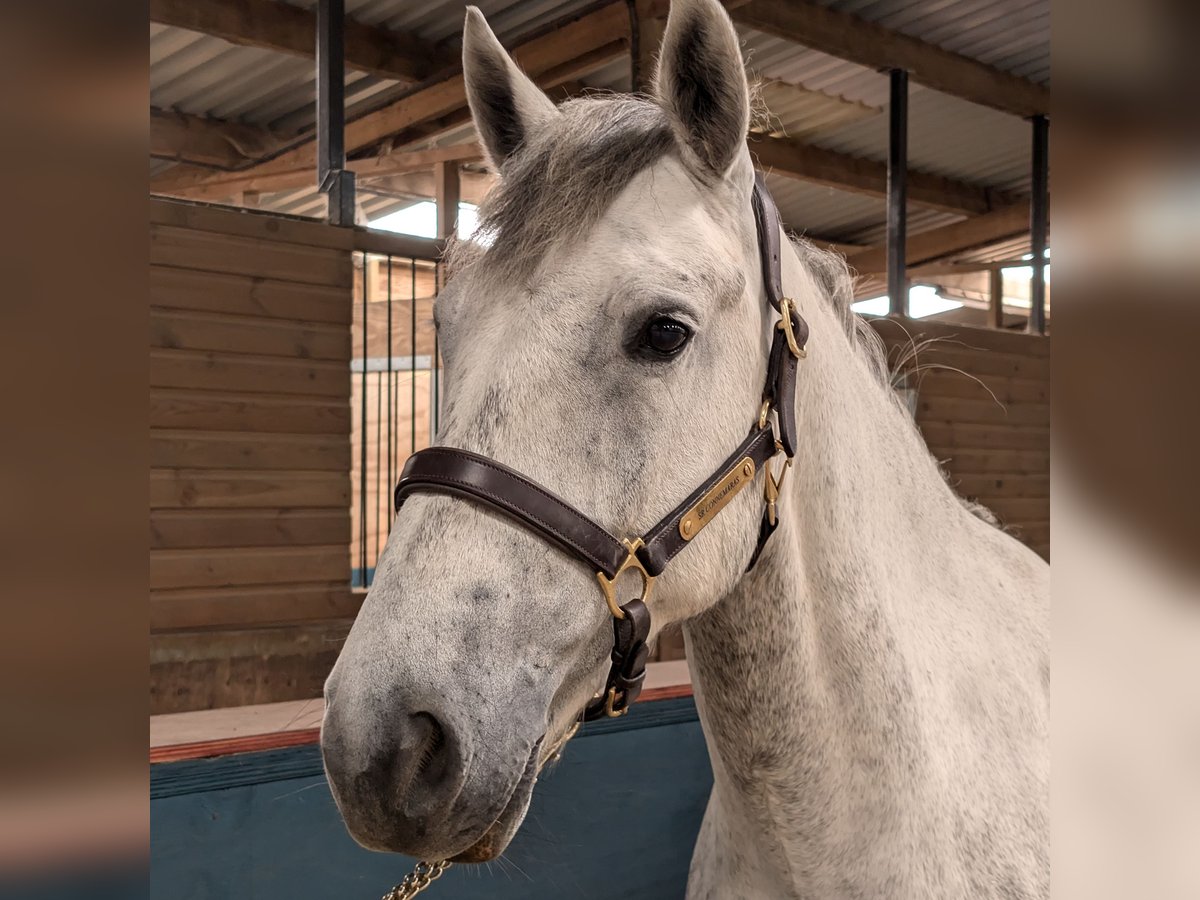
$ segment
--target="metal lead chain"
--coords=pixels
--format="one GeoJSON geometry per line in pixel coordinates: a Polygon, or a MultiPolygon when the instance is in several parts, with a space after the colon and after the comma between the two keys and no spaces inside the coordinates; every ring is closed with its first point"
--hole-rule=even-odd
{"type": "Polygon", "coordinates": [[[434,862],[422,861],[417,863],[413,871],[380,899],[382,900],[409,900],[422,892],[441,876],[450,867],[451,862],[446,859],[434,862]]]}

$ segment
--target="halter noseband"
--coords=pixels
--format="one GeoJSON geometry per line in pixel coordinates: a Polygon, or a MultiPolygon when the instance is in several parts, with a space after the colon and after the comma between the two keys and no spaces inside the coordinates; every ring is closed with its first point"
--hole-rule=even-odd
{"type": "Polygon", "coordinates": [[[394,494],[397,512],[408,495],[419,490],[445,493],[475,501],[503,514],[595,569],[604,598],[613,617],[614,647],[604,693],[590,702],[584,712],[584,720],[623,715],[642,691],[651,618],[646,604],[656,578],[673,558],[765,467],[765,509],[756,547],[745,571],[752,569],[777,524],[776,507],[780,484],[796,450],[795,393],[797,361],[804,357],[809,328],[791,300],[782,294],[779,214],[761,175],[757,174],[752,198],[766,294],[770,305],[781,314],[773,333],[761,411],[749,434],[712,475],[642,537],[619,539],[549,490],[499,462],[465,450],[434,446],[411,455],[404,467],[394,494]],[[615,583],[622,573],[634,569],[642,578],[641,596],[622,605],[617,602],[615,583]],[[770,460],[782,451],[786,459],[777,479],[770,470],[770,460]],[[779,433],[777,437],[769,418],[772,408],[777,414],[779,433]]]}

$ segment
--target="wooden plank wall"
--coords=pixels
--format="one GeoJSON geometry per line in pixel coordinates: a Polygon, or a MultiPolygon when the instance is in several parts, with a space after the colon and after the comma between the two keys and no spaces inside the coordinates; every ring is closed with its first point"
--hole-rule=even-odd
{"type": "Polygon", "coordinates": [[[357,605],[350,586],[350,384],[352,260],[349,235],[325,225],[154,199],[151,203],[150,344],[150,534],[151,706],[154,713],[316,696],[357,605]]]}
{"type": "Polygon", "coordinates": [[[990,508],[1007,528],[1042,556],[1049,560],[1050,412],[1050,338],[1005,331],[942,325],[927,321],[875,319],[871,323],[884,340],[892,363],[910,356],[902,367],[908,374],[907,385],[916,392],[916,421],[934,456],[940,460],[959,493],[990,508]]]}

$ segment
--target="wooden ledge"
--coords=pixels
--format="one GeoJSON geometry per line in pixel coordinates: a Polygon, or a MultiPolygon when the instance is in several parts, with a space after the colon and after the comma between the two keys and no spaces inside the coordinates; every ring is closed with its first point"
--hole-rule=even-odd
{"type": "MultiPolygon", "coordinates": [[[[207,758],[317,744],[324,707],[322,698],[307,700],[151,716],[149,760],[152,764],[207,758]]],[[[650,662],[647,667],[647,685],[638,702],[644,703],[692,696],[692,687],[686,661],[650,662]]]]}

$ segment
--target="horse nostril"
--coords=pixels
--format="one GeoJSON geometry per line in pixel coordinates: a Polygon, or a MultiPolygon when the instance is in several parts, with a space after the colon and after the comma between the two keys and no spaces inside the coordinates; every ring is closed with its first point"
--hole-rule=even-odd
{"type": "Polygon", "coordinates": [[[417,760],[412,776],[412,781],[432,788],[444,781],[448,776],[453,754],[448,752],[446,732],[437,718],[428,712],[420,712],[409,715],[413,741],[407,750],[416,756],[417,760]]]}

